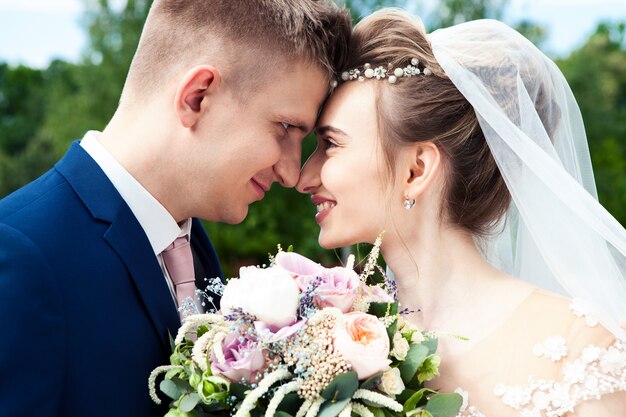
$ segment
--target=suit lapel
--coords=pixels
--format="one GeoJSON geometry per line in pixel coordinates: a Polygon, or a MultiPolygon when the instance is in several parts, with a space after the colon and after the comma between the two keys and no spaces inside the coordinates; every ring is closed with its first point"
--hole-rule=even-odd
{"type": "Polygon", "coordinates": [[[103,237],[117,253],[125,264],[143,301],[144,305],[165,348],[169,351],[169,344],[167,336],[167,332],[175,334],[180,324],[179,316],[162,272],[146,236],[143,230],[128,207],[123,207],[103,237]]]}
{"type": "Polygon", "coordinates": [[[64,158],[55,167],[68,181],[95,219],[110,223],[110,226],[103,236],[125,265],[139,293],[144,306],[165,349],[169,352],[168,330],[174,334],[180,325],[177,311],[159,265],[145,233],[127,205],[100,168],[78,143],[74,142],[64,158]]]}

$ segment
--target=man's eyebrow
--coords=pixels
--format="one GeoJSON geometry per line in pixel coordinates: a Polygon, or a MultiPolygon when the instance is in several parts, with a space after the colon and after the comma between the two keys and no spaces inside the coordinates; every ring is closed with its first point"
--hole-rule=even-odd
{"type": "Polygon", "coordinates": [[[340,129],[333,126],[327,125],[325,126],[320,126],[315,128],[315,132],[319,135],[323,136],[330,132],[339,135],[346,137],[348,136],[347,133],[340,129]]]}

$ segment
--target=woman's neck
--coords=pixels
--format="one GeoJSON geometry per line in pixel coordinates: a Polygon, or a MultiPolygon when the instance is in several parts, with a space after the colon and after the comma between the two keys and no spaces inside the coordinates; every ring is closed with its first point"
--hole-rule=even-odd
{"type": "Polygon", "coordinates": [[[398,299],[402,307],[420,311],[405,317],[411,322],[423,329],[447,332],[476,339],[482,337],[496,318],[506,317],[523,298],[523,289],[530,290],[530,286],[503,273],[488,263],[480,253],[470,234],[456,229],[433,226],[416,228],[421,231],[401,239],[386,239],[381,250],[388,266],[394,272],[398,293],[398,299]]]}

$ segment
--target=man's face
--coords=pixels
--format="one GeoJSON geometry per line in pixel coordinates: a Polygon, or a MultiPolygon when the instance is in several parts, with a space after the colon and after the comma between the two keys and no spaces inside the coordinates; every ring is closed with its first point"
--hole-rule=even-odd
{"type": "Polygon", "coordinates": [[[246,218],[249,204],[261,200],[275,181],[286,187],[294,187],[298,180],[301,160],[301,144],[303,139],[313,128],[321,105],[328,90],[328,78],[322,68],[303,63],[292,63],[274,74],[266,77],[264,83],[256,87],[255,91],[238,97],[228,90],[210,102],[207,116],[200,121],[196,133],[202,137],[208,138],[194,159],[198,168],[198,174],[195,178],[196,202],[193,216],[201,217],[211,221],[238,223],[246,218]]]}

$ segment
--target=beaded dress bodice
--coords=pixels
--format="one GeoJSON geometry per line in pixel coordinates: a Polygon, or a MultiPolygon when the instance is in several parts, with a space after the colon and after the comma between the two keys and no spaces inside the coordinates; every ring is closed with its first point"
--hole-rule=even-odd
{"type": "Polygon", "coordinates": [[[615,413],[615,407],[622,410],[620,416],[626,416],[626,341],[616,339],[612,334],[586,313],[583,303],[540,290],[535,290],[498,329],[470,349],[467,353],[448,361],[443,356],[441,389],[446,392],[455,391],[463,395],[464,403],[458,417],[551,417],[574,416],[582,404],[612,396],[610,412],[615,413]]]}

